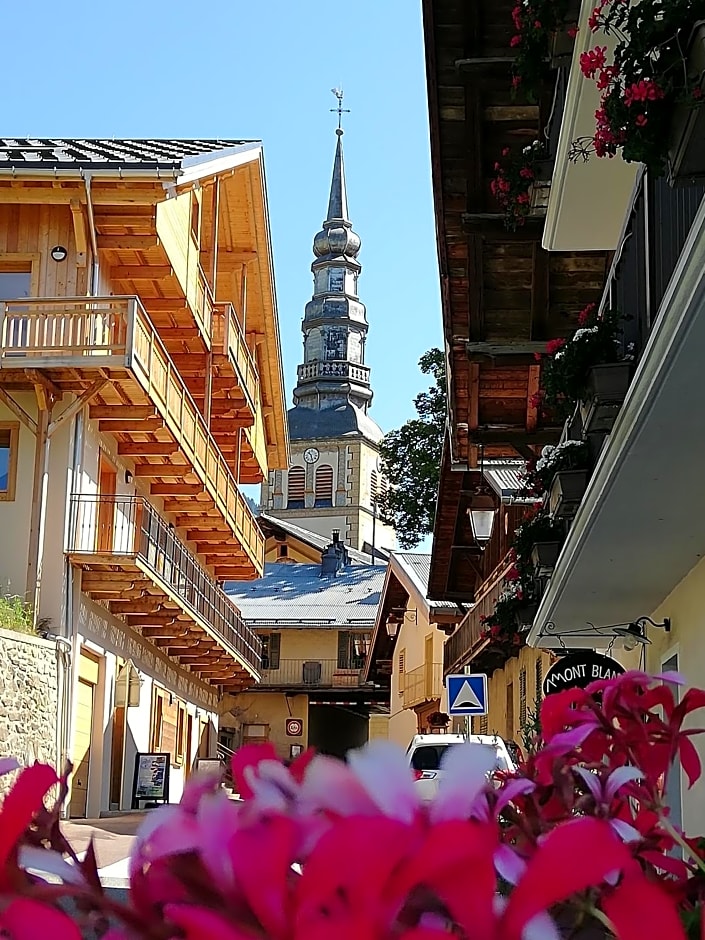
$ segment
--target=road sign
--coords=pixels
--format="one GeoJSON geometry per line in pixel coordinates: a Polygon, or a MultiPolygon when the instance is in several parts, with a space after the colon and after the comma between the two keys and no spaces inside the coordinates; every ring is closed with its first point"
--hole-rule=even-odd
{"type": "Polygon", "coordinates": [[[287,735],[297,737],[302,735],[303,731],[303,723],[300,719],[290,718],[286,720],[286,731],[287,735]]]}
{"type": "Polygon", "coordinates": [[[486,674],[460,674],[446,676],[446,685],[449,706],[448,711],[450,715],[460,715],[483,716],[488,714],[488,697],[487,678],[486,674]]]}

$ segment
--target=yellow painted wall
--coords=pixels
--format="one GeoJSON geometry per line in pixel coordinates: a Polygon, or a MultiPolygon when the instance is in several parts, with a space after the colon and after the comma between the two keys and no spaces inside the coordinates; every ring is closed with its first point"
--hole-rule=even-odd
{"type": "Polygon", "coordinates": [[[338,645],[337,630],[316,630],[307,628],[302,630],[292,629],[284,629],[276,632],[281,632],[280,659],[337,659],[338,645]]]}
{"type": "MultiPolygon", "coordinates": [[[[495,733],[508,740],[514,741],[521,746],[522,742],[521,731],[522,721],[525,717],[524,710],[528,713],[534,711],[540,690],[537,690],[537,662],[541,662],[542,677],[547,672],[552,660],[550,654],[528,647],[523,647],[517,656],[512,658],[506,663],[504,668],[494,672],[488,682],[489,707],[486,725],[487,733],[495,733]],[[526,673],[526,697],[523,703],[520,693],[522,670],[526,673]]],[[[484,727],[481,719],[473,718],[473,730],[476,734],[484,727]]]]}
{"type": "MultiPolygon", "coordinates": [[[[652,643],[646,647],[646,670],[652,673],[658,673],[666,660],[674,654],[678,656],[679,670],[686,680],[688,686],[705,688],[705,559],[699,562],[651,615],[653,621],[660,622],[666,617],[671,618],[672,626],[670,633],[647,626],[647,634],[652,643]]],[[[681,780],[681,793],[683,825],[687,833],[694,835],[702,833],[702,822],[705,815],[705,783],[702,779],[691,790],[687,790],[687,780],[681,780]]],[[[705,717],[702,712],[696,712],[686,720],[686,727],[705,727],[705,717]]],[[[691,737],[705,767],[705,740],[703,735],[691,737]]]]}
{"type": "Polygon", "coordinates": [[[368,740],[387,740],[389,737],[389,720],[388,716],[380,715],[371,715],[369,719],[368,734],[368,740]]]}
{"type": "Polygon", "coordinates": [[[220,716],[220,726],[224,728],[233,728],[240,731],[248,724],[264,724],[268,726],[268,738],[275,746],[278,756],[283,759],[289,758],[291,744],[299,744],[308,747],[308,695],[292,693],[288,698],[283,692],[257,692],[255,693],[242,693],[237,696],[234,711],[220,716]],[[303,734],[299,737],[289,737],[286,733],[286,718],[297,718],[303,722],[303,734]]]}

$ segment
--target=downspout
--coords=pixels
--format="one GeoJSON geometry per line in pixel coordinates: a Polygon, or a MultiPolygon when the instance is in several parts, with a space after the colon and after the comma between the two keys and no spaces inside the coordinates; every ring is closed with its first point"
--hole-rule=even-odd
{"type": "Polygon", "coordinates": [[[98,253],[96,231],[91,191],[92,173],[84,171],[83,174],[87,203],[87,211],[92,254],[91,277],[88,292],[88,296],[96,296],[98,288],[99,270],[98,253]]]}

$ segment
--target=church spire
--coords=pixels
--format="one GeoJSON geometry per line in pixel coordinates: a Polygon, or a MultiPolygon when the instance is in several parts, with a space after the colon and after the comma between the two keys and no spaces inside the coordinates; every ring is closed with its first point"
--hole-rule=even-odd
{"type": "Polygon", "coordinates": [[[342,93],[334,90],[337,98],[339,122],[327,216],[313,243],[315,259],[311,267],[314,278],[313,296],[306,306],[302,327],[304,338],[304,361],[298,368],[298,382],[294,392],[294,406],[319,412],[351,405],[366,413],[373,396],[370,386],[369,369],[364,362],[365,341],[368,328],[365,306],[358,298],[357,284],[361,266],[357,259],[361,244],[359,236],[353,231],[348,212],[340,118],[342,113],[342,93]]]}

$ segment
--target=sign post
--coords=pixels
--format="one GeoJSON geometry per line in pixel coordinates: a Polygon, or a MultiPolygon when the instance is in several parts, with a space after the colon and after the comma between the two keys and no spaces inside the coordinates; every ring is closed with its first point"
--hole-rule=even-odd
{"type": "Polygon", "coordinates": [[[135,758],[135,763],[132,792],[132,809],[139,809],[139,803],[143,801],[150,803],[169,803],[169,778],[171,757],[170,753],[151,753],[136,753],[135,758]]]}

